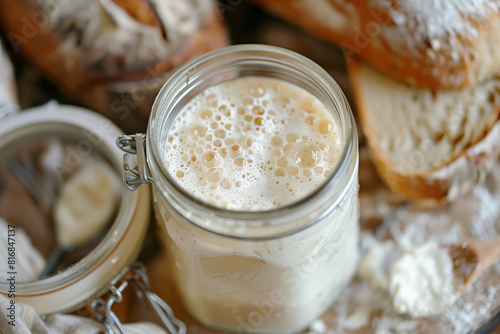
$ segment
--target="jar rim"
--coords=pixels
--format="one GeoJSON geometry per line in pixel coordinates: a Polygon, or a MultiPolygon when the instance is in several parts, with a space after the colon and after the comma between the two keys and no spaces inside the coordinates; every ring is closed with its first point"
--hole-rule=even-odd
{"type": "MultiPolygon", "coordinates": [[[[276,217],[309,204],[321,193],[334,184],[350,170],[349,166],[351,158],[357,148],[357,133],[353,115],[345,97],[336,81],[322,68],[311,60],[295,52],[282,48],[274,46],[254,44],[243,44],[230,46],[207,53],[187,63],[175,72],[162,87],[155,100],[149,120],[147,135],[147,150],[148,160],[152,173],[159,171],[176,193],[202,208],[209,211],[219,217],[242,219],[249,221],[262,219],[262,213],[271,218],[276,217]],[[206,202],[194,196],[177,183],[167,170],[165,165],[159,159],[161,150],[159,141],[154,139],[159,137],[156,126],[159,121],[159,116],[169,112],[168,108],[160,111],[165,100],[174,90],[177,85],[184,85],[186,89],[201,76],[200,71],[208,69],[212,66],[221,66],[216,61],[233,65],[243,60],[248,61],[272,60],[281,65],[286,65],[286,59],[302,66],[301,70],[307,70],[310,77],[333,102],[338,110],[344,116],[340,124],[342,131],[342,146],[338,162],[328,177],[317,187],[306,195],[294,201],[262,211],[229,210],[206,202]],[[285,60],[278,60],[279,56],[285,60]]],[[[343,196],[337,200],[342,200],[343,196]]],[[[153,174],[153,178],[157,177],[153,174]]]]}
{"type": "MultiPolygon", "coordinates": [[[[32,306],[40,313],[50,313],[71,310],[95,296],[110,283],[114,275],[119,273],[130,262],[130,255],[127,260],[115,253],[118,246],[129,232],[131,223],[139,221],[145,226],[149,216],[149,209],[139,212],[139,205],[150,198],[146,188],[138,193],[134,193],[123,190],[119,207],[109,230],[99,244],[75,264],[52,276],[28,282],[16,282],[16,299],[32,306]],[[83,293],[76,286],[81,284],[82,279],[94,273],[106,261],[121,268],[116,267],[108,271],[109,281],[103,281],[93,285],[83,293]],[[47,303],[53,300],[52,294],[60,294],[73,284],[76,288],[71,290],[78,298],[65,298],[65,302],[51,308],[47,303]],[[110,256],[115,258],[110,261],[110,256]]],[[[59,105],[55,102],[51,102],[45,105],[9,115],[3,121],[5,126],[0,131],[0,147],[7,147],[30,137],[34,138],[46,134],[60,136],[67,130],[79,130],[88,132],[88,139],[97,150],[108,158],[114,170],[120,175],[121,162],[122,156],[115,144],[116,137],[122,134],[121,130],[109,120],[102,116],[87,109],[66,105],[59,105]]],[[[0,293],[7,293],[10,289],[4,282],[0,282],[0,293]]],[[[76,140],[85,140],[83,133],[80,138],[75,137],[76,140]]]]}

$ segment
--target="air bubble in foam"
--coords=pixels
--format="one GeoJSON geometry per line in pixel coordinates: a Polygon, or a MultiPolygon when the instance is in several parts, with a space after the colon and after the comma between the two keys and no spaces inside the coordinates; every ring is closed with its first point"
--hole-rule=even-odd
{"type": "Polygon", "coordinates": [[[321,151],[316,144],[305,141],[296,144],[292,149],[292,153],[291,154],[293,159],[297,166],[304,168],[309,168],[317,166],[321,159],[321,151]]]}
{"type": "Polygon", "coordinates": [[[279,136],[274,136],[273,138],[272,136],[271,142],[272,146],[278,147],[282,147],[283,145],[283,139],[279,136]]]}
{"type": "Polygon", "coordinates": [[[314,125],[316,122],[316,118],[314,116],[310,115],[311,116],[307,116],[305,120],[305,122],[309,125],[314,125]]]}
{"type": "Polygon", "coordinates": [[[319,125],[319,129],[320,133],[325,134],[332,132],[334,127],[332,122],[329,120],[322,120],[319,125]]]}
{"type": "Polygon", "coordinates": [[[286,141],[289,143],[293,143],[295,142],[300,138],[298,134],[294,133],[287,133],[286,136],[286,141]]]}
{"type": "Polygon", "coordinates": [[[280,157],[277,161],[277,165],[280,167],[287,167],[288,163],[288,162],[287,158],[283,157],[280,157]]]}
{"type": "Polygon", "coordinates": [[[221,158],[216,152],[212,151],[208,151],[204,153],[202,158],[203,162],[203,165],[207,167],[212,167],[220,165],[222,161],[221,158]]]}

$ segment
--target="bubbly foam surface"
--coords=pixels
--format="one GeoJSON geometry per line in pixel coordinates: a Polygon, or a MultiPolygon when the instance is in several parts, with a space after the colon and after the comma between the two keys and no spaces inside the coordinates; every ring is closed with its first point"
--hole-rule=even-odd
{"type": "Polygon", "coordinates": [[[243,77],[208,88],[189,102],[178,115],[168,133],[164,161],[169,172],[186,189],[200,199],[217,206],[234,210],[265,210],[291,202],[305,196],[325,180],[337,162],[341,149],[339,128],[323,103],[302,88],[282,81],[260,77],[243,77]]]}

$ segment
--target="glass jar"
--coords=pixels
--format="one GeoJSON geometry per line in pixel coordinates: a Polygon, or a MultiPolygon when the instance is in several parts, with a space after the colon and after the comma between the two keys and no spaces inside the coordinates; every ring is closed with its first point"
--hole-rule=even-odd
{"type": "Polygon", "coordinates": [[[167,252],[170,269],[186,308],[203,324],[219,329],[247,333],[274,333],[295,332],[303,329],[326,310],[352,278],[357,264],[359,224],[358,183],[358,148],[356,127],[349,105],[335,81],[319,66],[302,56],[281,48],[259,45],[238,45],[211,52],[187,64],[172,76],[163,87],[156,99],[149,122],[147,135],[131,137],[126,140],[143,140],[142,144],[136,144],[148,165],[150,174],[136,170],[128,175],[130,188],[134,188],[142,182],[154,182],[154,207],[157,221],[164,232],[164,247],[167,252]],[[325,105],[339,127],[342,147],[339,161],[324,182],[305,198],[265,211],[243,211],[227,210],[202,202],[186,191],[168,172],[163,160],[168,133],[174,119],[186,103],[208,87],[244,76],[257,76],[277,79],[294,84],[314,95],[325,105]]]}
{"type": "MultiPolygon", "coordinates": [[[[8,277],[14,278],[14,284],[1,280],[0,285],[0,293],[14,301],[32,306],[38,314],[48,314],[74,311],[105,292],[113,281],[134,261],[141,248],[143,238],[148,228],[150,213],[150,190],[146,187],[135,193],[123,191],[113,220],[106,233],[97,245],[93,246],[83,258],[74,264],[48,277],[27,281],[20,280],[19,272],[20,258],[17,258],[8,277]]],[[[17,113],[10,113],[0,120],[0,158],[6,158],[11,148],[28,143],[38,142],[47,138],[70,140],[75,143],[75,150],[72,155],[68,155],[59,167],[65,173],[67,168],[75,168],[76,160],[89,158],[95,154],[102,155],[116,173],[118,181],[121,179],[122,155],[115,145],[116,137],[122,133],[112,122],[102,116],[85,109],[71,106],[64,106],[53,102],[46,105],[17,113]]],[[[17,235],[14,229],[11,242],[16,257],[22,250],[21,244],[16,244],[20,232],[17,226],[17,235]]]]}

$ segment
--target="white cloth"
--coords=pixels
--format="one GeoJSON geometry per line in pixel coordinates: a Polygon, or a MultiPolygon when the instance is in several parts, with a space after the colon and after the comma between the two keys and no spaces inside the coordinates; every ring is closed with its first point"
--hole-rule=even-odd
{"type": "MultiPolygon", "coordinates": [[[[102,324],[87,318],[72,315],[60,314],[56,314],[42,317],[36,313],[32,307],[19,303],[15,303],[15,310],[13,317],[9,317],[10,312],[8,310],[11,304],[10,299],[0,294],[0,330],[0,334],[99,334],[106,333],[105,328],[102,324]]],[[[127,334],[167,334],[164,330],[156,324],[148,322],[140,322],[142,323],[125,324],[124,328],[127,334]]]]}
{"type": "Polygon", "coordinates": [[[96,322],[86,318],[69,315],[64,315],[58,314],[47,316],[43,319],[38,315],[32,307],[19,303],[15,303],[15,310],[10,318],[8,308],[12,305],[11,300],[0,294],[0,309],[2,310],[0,318],[0,333],[5,334],[99,334],[105,332],[103,326],[96,322]]]}
{"type": "Polygon", "coordinates": [[[8,223],[0,216],[0,247],[3,251],[0,255],[0,278],[4,283],[9,276],[7,273],[13,270],[9,270],[8,257],[9,242],[14,242],[15,266],[15,271],[17,272],[16,279],[19,282],[29,282],[38,279],[46,266],[46,261],[36,248],[33,246],[29,237],[23,229],[19,228],[15,228],[15,234],[11,236],[11,239],[8,238],[8,223]]]}

